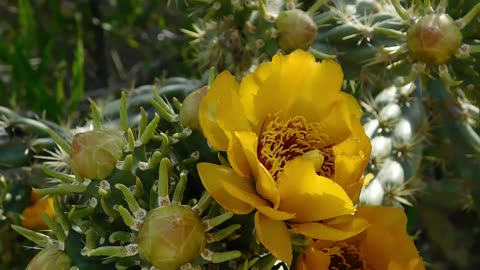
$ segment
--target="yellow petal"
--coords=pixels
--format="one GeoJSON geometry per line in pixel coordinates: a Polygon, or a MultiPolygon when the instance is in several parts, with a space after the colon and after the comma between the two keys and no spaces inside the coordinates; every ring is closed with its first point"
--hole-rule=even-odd
{"type": "Polygon", "coordinates": [[[406,223],[407,219],[405,214],[402,209],[383,207],[375,207],[359,207],[357,215],[367,219],[370,224],[369,228],[365,232],[365,236],[359,245],[361,253],[364,254],[366,260],[372,269],[424,269],[424,265],[412,240],[406,231],[406,223]]]}
{"type": "Polygon", "coordinates": [[[286,56],[279,54],[274,56],[271,64],[265,69],[262,64],[259,69],[259,74],[256,72],[245,79],[241,82],[239,91],[242,98],[245,96],[251,97],[251,106],[244,106],[247,116],[256,126],[261,125],[268,115],[272,113],[281,112],[280,115],[284,120],[299,115],[303,116],[310,122],[318,122],[318,118],[326,109],[333,102],[337,99],[343,79],[343,73],[340,66],[334,60],[324,60],[321,62],[316,62],[315,58],[310,54],[301,50],[297,50],[286,56]]]}
{"type": "Polygon", "coordinates": [[[314,222],[297,224],[291,224],[291,228],[294,232],[316,239],[334,241],[340,241],[357,235],[363,231],[368,227],[368,223],[365,219],[356,217],[351,215],[350,218],[341,218],[345,222],[341,223],[323,224],[318,222],[314,222]]]}
{"type": "Polygon", "coordinates": [[[317,249],[312,246],[310,246],[305,249],[304,253],[299,255],[297,266],[297,270],[328,270],[330,263],[330,256],[322,251],[317,249]]]}
{"type": "Polygon", "coordinates": [[[283,173],[279,175],[278,183],[281,201],[279,209],[283,211],[296,213],[295,222],[305,222],[323,220],[355,212],[353,204],[341,186],[326,177],[318,176],[315,171],[313,162],[309,160],[296,159],[287,164],[283,173]]]}
{"type": "Polygon", "coordinates": [[[363,185],[362,180],[362,175],[368,163],[371,151],[371,144],[369,139],[366,135],[360,121],[356,120],[352,120],[351,124],[352,126],[352,135],[346,140],[337,145],[333,146],[333,149],[335,157],[335,181],[342,186],[352,200],[352,201],[356,202],[363,185]]]}
{"type": "Polygon", "coordinates": [[[290,234],[286,225],[283,221],[277,221],[271,219],[259,212],[255,214],[254,220],[256,233],[260,241],[273,256],[290,266],[292,259],[292,248],[290,234]]]}
{"type": "Polygon", "coordinates": [[[331,104],[324,113],[319,123],[319,132],[328,135],[328,140],[325,141],[325,146],[338,144],[345,140],[352,135],[353,122],[360,123],[360,119],[362,112],[358,103],[355,98],[348,94],[343,92],[340,92],[337,100],[331,104]]]}
{"type": "Polygon", "coordinates": [[[256,134],[252,132],[235,132],[235,136],[237,137],[241,144],[246,158],[250,166],[256,185],[256,190],[259,195],[263,198],[269,201],[273,204],[273,208],[277,208],[280,202],[280,197],[278,189],[276,184],[272,176],[268,171],[258,159],[257,154],[257,148],[258,138],[256,134]]]}
{"type": "Polygon", "coordinates": [[[198,173],[205,188],[222,207],[236,214],[246,214],[252,211],[253,207],[249,204],[227,192],[225,188],[225,183],[228,183],[229,185],[236,186],[240,189],[246,189],[251,188],[252,182],[246,178],[240,176],[235,173],[235,171],[230,168],[216,164],[206,163],[198,163],[197,166],[198,173]]]}
{"type": "Polygon", "coordinates": [[[230,184],[228,181],[224,185],[225,190],[230,194],[235,197],[240,199],[245,202],[251,205],[259,211],[268,217],[274,220],[285,220],[293,218],[296,214],[277,210],[272,208],[268,202],[256,194],[256,192],[252,185],[248,186],[242,186],[230,184]]]}
{"type": "Polygon", "coordinates": [[[250,128],[242,110],[238,94],[238,84],[233,76],[227,71],[225,71],[218,75],[202,100],[199,109],[199,120],[202,130],[208,141],[213,147],[224,152],[227,148],[228,142],[223,130],[223,129],[231,131],[236,130],[249,130],[250,128]]]}
{"type": "Polygon", "coordinates": [[[232,167],[240,176],[252,178],[253,177],[251,168],[249,163],[245,155],[242,145],[237,137],[235,133],[229,132],[225,132],[229,142],[227,150],[227,154],[229,162],[232,167]]]}
{"type": "MultiPolygon", "coordinates": [[[[34,230],[41,230],[49,228],[43,220],[42,215],[44,212],[48,216],[53,219],[55,218],[55,213],[53,209],[53,203],[54,197],[50,197],[48,198],[41,198],[36,200],[33,205],[26,208],[24,210],[22,213],[23,218],[22,222],[22,226],[29,229],[34,230]]],[[[39,195],[32,193],[32,200],[39,195]]]]}

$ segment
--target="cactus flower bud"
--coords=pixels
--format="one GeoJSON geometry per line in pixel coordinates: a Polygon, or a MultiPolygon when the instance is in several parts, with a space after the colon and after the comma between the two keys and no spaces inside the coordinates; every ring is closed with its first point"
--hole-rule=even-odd
{"type": "Polygon", "coordinates": [[[126,140],[121,136],[115,133],[106,131],[94,130],[75,135],[72,142],[72,169],[77,176],[84,177],[94,180],[102,180],[110,176],[114,171],[117,161],[123,156],[123,149],[126,144],[126,140]]]}
{"type": "Polygon", "coordinates": [[[198,113],[200,104],[208,89],[208,86],[205,86],[191,93],[187,96],[183,102],[182,108],[179,113],[179,119],[181,123],[185,126],[189,127],[193,130],[200,130],[200,126],[199,122],[198,113]]]}
{"type": "Polygon", "coordinates": [[[450,60],[461,46],[462,35],[454,20],[448,14],[429,14],[420,18],[407,32],[407,45],[413,57],[427,64],[435,64],[439,65],[444,64],[450,60]]]}
{"type": "Polygon", "coordinates": [[[280,47],[287,52],[290,52],[296,49],[308,49],[315,39],[317,32],[317,27],[315,23],[311,17],[305,12],[301,10],[297,9],[289,10],[280,13],[276,21],[276,25],[278,29],[279,33],[279,43],[280,47]]]}
{"type": "Polygon", "coordinates": [[[177,205],[172,205],[153,209],[146,218],[138,235],[138,243],[140,256],[161,270],[174,270],[198,257],[205,248],[206,244],[206,235],[199,219],[193,211],[189,207],[177,205]]]}
{"type": "Polygon", "coordinates": [[[44,249],[35,256],[33,258],[28,265],[25,270],[69,270],[72,265],[72,261],[70,257],[65,253],[61,251],[54,249],[44,249]]]}

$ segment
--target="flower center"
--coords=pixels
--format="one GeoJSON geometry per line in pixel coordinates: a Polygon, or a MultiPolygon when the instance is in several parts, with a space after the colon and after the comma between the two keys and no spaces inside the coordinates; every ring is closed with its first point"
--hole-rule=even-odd
{"type": "Polygon", "coordinates": [[[329,270],[369,270],[362,256],[358,250],[355,246],[347,244],[343,242],[335,246],[328,248],[324,248],[322,251],[326,253],[330,256],[330,261],[329,270]]]}
{"type": "Polygon", "coordinates": [[[296,116],[284,121],[279,120],[279,115],[274,115],[273,117],[269,116],[270,120],[265,121],[262,127],[257,148],[257,155],[260,161],[272,175],[276,179],[277,175],[282,171],[286,163],[294,158],[302,156],[309,152],[318,151],[323,157],[323,163],[317,172],[318,174],[329,178],[333,178],[335,171],[333,150],[331,146],[325,146],[325,142],[329,136],[320,132],[319,123],[308,123],[303,116],[296,116]]]}

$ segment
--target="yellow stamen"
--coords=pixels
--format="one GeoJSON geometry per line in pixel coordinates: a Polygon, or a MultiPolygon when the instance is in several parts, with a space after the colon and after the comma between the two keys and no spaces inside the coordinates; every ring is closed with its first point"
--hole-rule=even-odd
{"type": "Polygon", "coordinates": [[[289,161],[297,157],[303,156],[307,158],[315,157],[314,159],[317,173],[320,175],[333,178],[334,174],[334,156],[333,149],[325,144],[328,139],[327,135],[320,132],[319,123],[308,123],[303,116],[295,116],[285,121],[280,120],[278,115],[274,115],[272,119],[266,121],[263,126],[260,134],[257,152],[258,158],[275,178],[283,169],[287,161],[289,161]]]}
{"type": "Polygon", "coordinates": [[[343,242],[329,248],[324,248],[322,251],[326,253],[330,256],[330,261],[329,270],[369,270],[369,268],[367,267],[364,259],[359,251],[356,246],[350,245],[343,242]]]}

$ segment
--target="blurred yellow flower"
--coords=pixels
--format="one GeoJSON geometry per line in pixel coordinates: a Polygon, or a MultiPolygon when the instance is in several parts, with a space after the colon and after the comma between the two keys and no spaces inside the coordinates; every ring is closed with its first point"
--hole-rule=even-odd
{"type": "Polygon", "coordinates": [[[53,208],[53,197],[46,198],[42,198],[38,195],[32,191],[31,198],[32,205],[28,207],[24,210],[22,214],[23,218],[21,226],[33,230],[41,230],[49,228],[45,223],[42,218],[42,214],[44,213],[50,217],[54,219],[55,215],[53,208]]]}
{"type": "MultiPolygon", "coordinates": [[[[255,209],[255,230],[260,241],[274,256],[287,263],[291,263],[292,255],[289,227],[298,233],[319,239],[334,234],[337,241],[352,235],[352,231],[340,233],[342,225],[337,228],[318,222],[352,213],[362,185],[361,176],[367,164],[371,148],[370,142],[359,120],[362,113],[357,101],[351,96],[340,91],[343,78],[341,67],[331,59],[317,62],[313,56],[301,49],[287,55],[276,54],[271,62],[260,65],[256,71],[243,79],[239,85],[229,72],[222,72],[215,80],[200,104],[199,119],[201,127],[209,143],[216,149],[227,152],[230,167],[201,162],[197,167],[204,186],[223,207],[237,214],[246,214],[255,209]],[[338,231],[327,235],[325,231],[338,231]]],[[[365,228],[360,226],[355,228],[357,233],[365,228]]]]}
{"type": "Polygon", "coordinates": [[[425,266],[412,240],[406,232],[406,227],[407,219],[402,209],[376,206],[370,207],[360,207],[355,216],[366,220],[369,224],[368,228],[361,233],[351,238],[341,241],[325,241],[319,240],[307,247],[304,252],[298,257],[297,266],[297,270],[318,270],[341,269],[376,270],[424,270],[425,266]]]}

